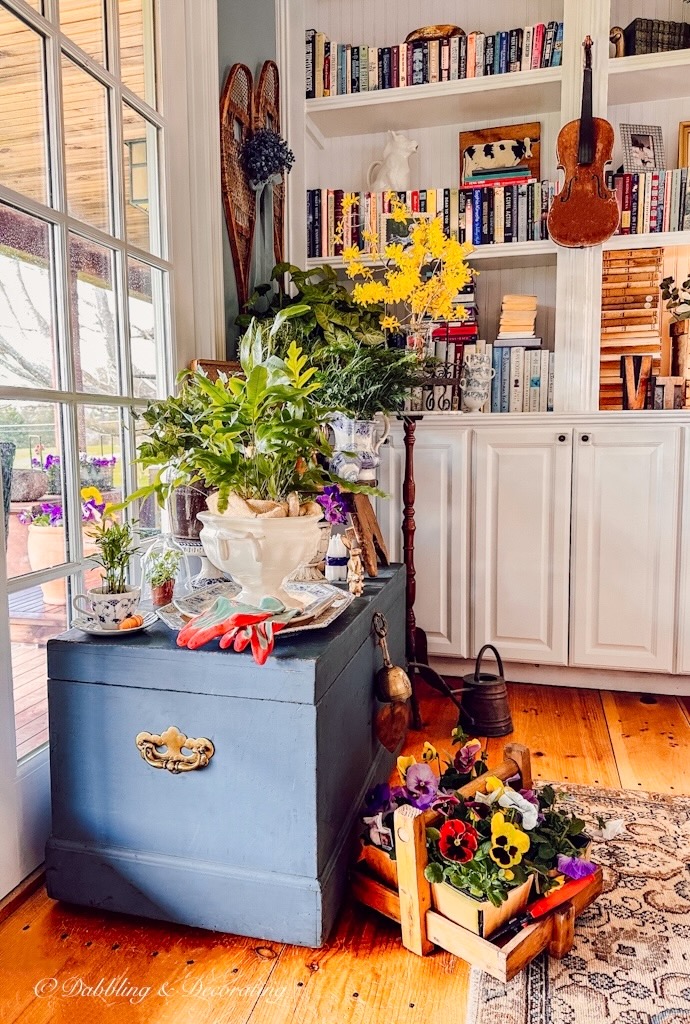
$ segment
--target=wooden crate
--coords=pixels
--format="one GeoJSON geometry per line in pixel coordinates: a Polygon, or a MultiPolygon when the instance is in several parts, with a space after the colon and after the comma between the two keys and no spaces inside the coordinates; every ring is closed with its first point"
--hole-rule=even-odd
{"type": "MultiPolygon", "coordinates": [[[[409,805],[395,810],[394,825],[398,887],[393,889],[390,876],[387,884],[375,876],[376,860],[367,857],[354,868],[351,878],[353,895],[361,902],[401,924],[403,946],[419,955],[428,955],[438,946],[487,972],[500,981],[507,982],[544,950],[557,959],[564,957],[573,946],[575,918],[602,892],[603,882],[601,868],[592,876],[590,884],[569,900],[517,934],[504,945],[498,945],[450,919],[448,902],[434,910],[433,887],[423,875],[427,864],[426,829],[434,825],[440,817],[435,811],[423,812],[409,805]]],[[[504,749],[504,761],[489,773],[504,781],[519,773],[523,788],[532,788],[529,749],[519,744],[509,744],[504,749]]],[[[486,776],[481,776],[460,790],[462,796],[469,797],[483,788],[486,776]]]]}

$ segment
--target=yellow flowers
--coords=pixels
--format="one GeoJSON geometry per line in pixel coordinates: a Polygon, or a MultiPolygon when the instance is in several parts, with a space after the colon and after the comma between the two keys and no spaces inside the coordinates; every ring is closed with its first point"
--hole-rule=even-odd
{"type": "Polygon", "coordinates": [[[492,794],[495,793],[498,795],[494,799],[497,799],[504,794],[505,788],[498,778],[494,776],[488,776],[485,783],[485,791],[492,794]]]}
{"type": "Polygon", "coordinates": [[[405,784],[407,772],[410,767],[416,763],[416,758],[413,756],[404,756],[400,755],[397,760],[397,769],[403,785],[405,784]]]}
{"type": "MultiPolygon", "coordinates": [[[[362,278],[353,288],[353,299],[360,306],[380,305],[397,307],[394,312],[386,308],[380,319],[381,326],[388,331],[408,327],[412,332],[420,331],[424,321],[446,321],[464,315],[454,305],[456,296],[472,278],[466,259],[472,248],[444,235],[441,218],[428,219],[423,215],[414,215],[394,192],[387,195],[392,222],[396,224],[410,224],[409,237],[384,244],[376,232],[369,229],[363,231],[362,236],[370,251],[364,255],[356,246],[348,246],[343,253],[346,272],[351,279],[362,278]],[[365,267],[362,261],[365,255],[369,265],[365,267]]],[[[343,229],[341,223],[336,227],[335,240],[342,242],[343,229]]],[[[357,199],[345,196],[344,209],[349,209],[357,199]]]]}
{"type": "Polygon", "coordinates": [[[506,821],[503,812],[497,811],[491,819],[491,847],[489,851],[489,855],[493,861],[503,869],[509,869],[520,862],[524,854],[529,850],[530,844],[529,837],[517,827],[506,821]]]}
{"type": "Polygon", "coordinates": [[[422,760],[425,762],[430,762],[438,758],[438,753],[435,747],[429,742],[425,741],[422,754],[422,760]]]}
{"type": "Polygon", "coordinates": [[[103,498],[101,492],[95,486],[88,486],[81,489],[80,494],[82,501],[86,502],[92,500],[98,505],[103,505],[103,498]]]}

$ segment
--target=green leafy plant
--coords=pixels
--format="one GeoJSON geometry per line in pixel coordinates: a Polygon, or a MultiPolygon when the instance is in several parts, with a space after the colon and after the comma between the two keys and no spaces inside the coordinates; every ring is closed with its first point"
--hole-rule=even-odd
{"type": "Polygon", "coordinates": [[[669,276],[662,281],[660,286],[662,294],[662,298],[666,301],[666,309],[672,313],[676,321],[680,321],[690,319],[690,276],[679,287],[673,277],[669,276]]]}
{"type": "Polygon", "coordinates": [[[259,286],[250,299],[245,313],[237,317],[237,324],[246,329],[254,318],[272,325],[280,313],[297,306],[301,309],[296,320],[291,321],[288,330],[282,324],[277,331],[277,351],[284,349],[293,339],[318,365],[323,348],[348,344],[381,345],[386,339],[378,321],[384,309],[380,306],[363,307],[354,303],[351,293],[339,281],[336,271],[328,265],[305,272],[291,263],[280,263],[272,270],[271,282],[259,286]]]}
{"type": "Polygon", "coordinates": [[[404,349],[389,348],[384,345],[364,345],[356,343],[347,343],[332,349],[323,355],[319,370],[323,400],[354,419],[371,420],[377,412],[387,413],[402,411],[410,389],[420,385],[429,371],[415,353],[404,349]]]}
{"type": "Polygon", "coordinates": [[[127,522],[120,523],[110,514],[106,513],[89,531],[89,535],[94,541],[99,553],[92,558],[103,568],[103,592],[113,594],[125,593],[127,589],[127,570],[132,557],[137,549],[132,525],[127,522]]]}
{"type": "Polygon", "coordinates": [[[150,559],[146,564],[144,574],[146,580],[154,588],[160,587],[176,578],[181,560],[182,552],[172,549],[152,553],[150,559]]]}

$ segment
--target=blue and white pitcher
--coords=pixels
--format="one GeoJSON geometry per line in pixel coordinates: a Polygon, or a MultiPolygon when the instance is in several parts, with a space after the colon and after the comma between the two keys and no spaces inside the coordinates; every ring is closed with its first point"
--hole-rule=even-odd
{"type": "Polygon", "coordinates": [[[380,462],[379,450],[390,434],[390,422],[388,416],[379,414],[381,418],[370,420],[351,419],[341,414],[337,414],[331,419],[329,424],[334,434],[334,451],[330,464],[330,471],[349,482],[375,483],[380,462]]]}

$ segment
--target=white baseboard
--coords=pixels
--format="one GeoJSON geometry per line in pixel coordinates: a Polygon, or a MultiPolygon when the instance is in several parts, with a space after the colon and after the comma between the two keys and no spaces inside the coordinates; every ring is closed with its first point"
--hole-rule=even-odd
{"type": "MultiPolygon", "coordinates": [[[[577,688],[600,689],[636,693],[648,693],[678,696],[690,696],[690,676],[575,668],[560,666],[551,666],[504,662],[506,681],[549,686],[568,686],[577,688]]],[[[433,668],[445,676],[457,678],[474,672],[474,660],[439,658],[432,657],[430,661],[433,668]]],[[[496,669],[492,663],[486,667],[486,671],[492,672],[496,669]]]]}

